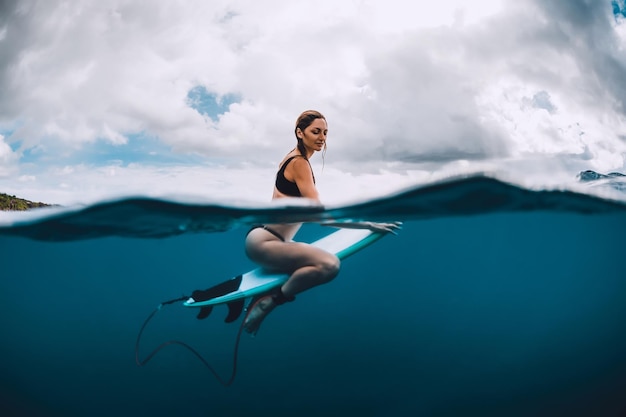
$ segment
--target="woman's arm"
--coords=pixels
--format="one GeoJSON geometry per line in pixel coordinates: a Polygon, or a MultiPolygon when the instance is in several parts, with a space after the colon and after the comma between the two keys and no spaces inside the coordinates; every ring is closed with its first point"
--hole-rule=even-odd
{"type": "MultiPolygon", "coordinates": [[[[292,174],[297,185],[303,197],[311,199],[321,204],[314,180],[310,164],[303,158],[296,158],[292,163],[292,174]]],[[[382,233],[388,233],[397,234],[397,230],[401,228],[401,222],[382,223],[371,222],[335,221],[325,221],[320,223],[321,225],[341,228],[360,229],[368,229],[375,232],[382,233]]]]}
{"type": "Polygon", "coordinates": [[[293,179],[303,197],[314,200],[321,204],[319,199],[319,195],[314,182],[312,170],[307,160],[299,157],[300,158],[295,158],[291,164],[293,179]]]}
{"type": "Polygon", "coordinates": [[[329,226],[341,228],[358,229],[368,229],[375,232],[382,233],[391,233],[397,236],[397,231],[401,229],[402,222],[379,223],[377,222],[361,222],[345,221],[341,222],[335,221],[325,221],[318,224],[325,226],[329,226]]]}

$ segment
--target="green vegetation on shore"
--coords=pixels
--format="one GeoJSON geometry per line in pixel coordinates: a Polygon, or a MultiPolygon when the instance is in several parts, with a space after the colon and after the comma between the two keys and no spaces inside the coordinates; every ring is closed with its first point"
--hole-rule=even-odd
{"type": "Polygon", "coordinates": [[[38,202],[34,202],[12,196],[0,192],[0,210],[11,211],[19,211],[28,210],[33,208],[44,207],[49,206],[49,204],[38,202]]]}

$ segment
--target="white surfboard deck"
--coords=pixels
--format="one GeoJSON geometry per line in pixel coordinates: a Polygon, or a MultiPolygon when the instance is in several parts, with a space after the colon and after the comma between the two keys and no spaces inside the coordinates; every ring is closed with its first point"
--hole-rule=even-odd
{"type": "MultiPolygon", "coordinates": [[[[234,285],[241,281],[236,289],[227,293],[204,300],[198,301],[191,297],[183,304],[187,307],[203,307],[233,302],[237,300],[265,293],[281,285],[289,278],[289,274],[278,274],[269,272],[263,268],[258,268],[217,285],[227,286],[234,285]]],[[[312,245],[334,254],[340,259],[344,259],[380,239],[385,234],[362,229],[340,229],[312,243],[312,245]]]]}

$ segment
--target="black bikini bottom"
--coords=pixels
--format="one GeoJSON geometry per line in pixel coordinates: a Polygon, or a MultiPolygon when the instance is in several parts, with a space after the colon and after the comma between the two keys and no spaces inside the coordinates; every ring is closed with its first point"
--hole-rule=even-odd
{"type": "Polygon", "coordinates": [[[255,225],[248,231],[247,235],[248,234],[253,230],[257,229],[258,228],[262,228],[270,233],[282,241],[285,242],[285,240],[283,236],[279,233],[272,229],[264,225],[255,225]]]}

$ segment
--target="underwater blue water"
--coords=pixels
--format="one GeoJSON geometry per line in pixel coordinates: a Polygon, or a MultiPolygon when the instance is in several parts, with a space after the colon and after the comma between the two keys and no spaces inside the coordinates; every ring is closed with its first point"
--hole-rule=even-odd
{"type": "MultiPolygon", "coordinates": [[[[0,403],[2,416],[237,416],[241,415],[270,416],[618,416],[626,414],[626,277],[624,241],[626,203],[565,191],[529,190],[487,177],[477,176],[418,187],[389,197],[324,212],[311,208],[250,208],[194,204],[143,198],[106,202],[79,209],[56,209],[13,216],[0,225],[0,403]],[[345,260],[337,280],[298,296],[297,301],[280,307],[268,317],[256,338],[242,337],[237,377],[230,387],[222,387],[196,357],[179,346],[167,346],[142,368],[135,365],[135,342],[142,323],[160,302],[208,287],[254,267],[243,252],[243,240],[249,224],[273,220],[320,219],[325,217],[404,221],[400,235],[389,236],[345,260]]],[[[177,304],[164,306],[148,325],[139,348],[143,358],[161,343],[174,338],[196,348],[225,378],[231,373],[234,340],[240,323],[224,324],[226,309],[217,307],[207,320],[196,320],[196,311],[177,304]]],[[[309,241],[332,230],[313,224],[305,226],[299,239],[309,241]]]]}

